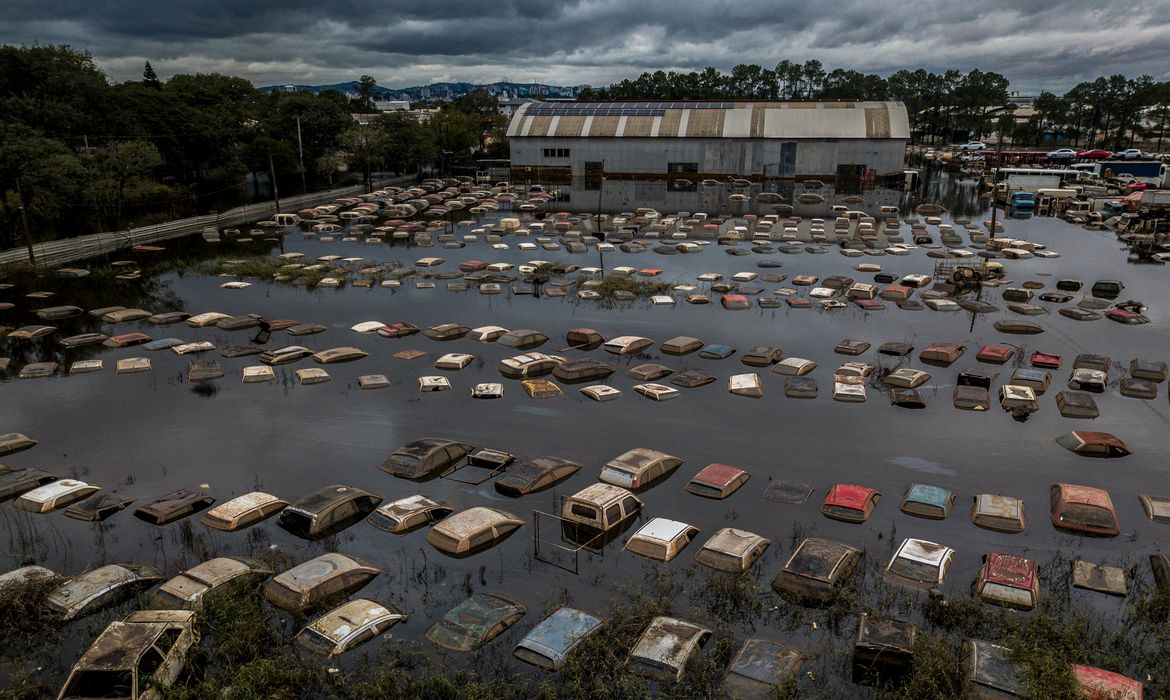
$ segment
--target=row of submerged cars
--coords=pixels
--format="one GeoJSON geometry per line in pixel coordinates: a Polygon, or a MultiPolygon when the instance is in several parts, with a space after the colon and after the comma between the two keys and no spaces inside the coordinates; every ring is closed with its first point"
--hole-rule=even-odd
{"type": "MultiPolygon", "coordinates": [[[[301,617],[359,591],[381,572],[362,558],[333,551],[276,574],[266,563],[242,557],[220,557],[198,565],[165,582],[161,571],[144,564],[110,564],[55,585],[46,600],[51,612],[65,620],[85,616],[162,582],[149,600],[152,608],[111,624],[78,662],[59,697],[150,697],[146,678],[165,685],[177,678],[185,652],[199,639],[194,615],[214,596],[263,587],[263,597],[275,607],[301,617]]],[[[444,553],[462,557],[493,547],[524,522],[498,508],[476,507],[456,512],[452,506],[417,494],[382,506],[380,497],[358,488],[330,485],[291,504],[264,493],[247,494],[206,512],[204,525],[232,532],[276,516],[278,525],[301,537],[315,538],[334,533],[364,517],[381,530],[402,534],[433,523],[426,540],[444,553]]],[[[512,497],[549,488],[578,472],[580,465],[553,457],[514,461],[509,454],[441,438],[424,438],[400,447],[383,463],[383,471],[417,481],[441,475],[478,484],[494,476],[497,491],[512,497]]],[[[560,517],[568,537],[601,547],[640,518],[645,504],[637,494],[666,480],[683,460],[653,449],[635,448],[606,463],[597,482],[563,499],[560,517]]],[[[864,562],[865,549],[829,539],[807,538],[797,546],[771,584],[775,592],[794,604],[817,607],[831,604],[864,562]]],[[[376,637],[407,616],[392,606],[365,598],[344,603],[306,625],[294,640],[299,649],[328,656],[340,654],[376,637]]],[[[519,621],[528,611],[506,595],[480,592],[451,609],[425,635],[439,647],[460,651],[476,650],[519,621]]],[[[712,630],[684,620],[655,617],[629,654],[631,668],[654,677],[679,679],[712,630]]],[[[983,602],[1023,611],[1035,607],[1041,586],[1036,563],[1019,555],[987,553],[972,590],[983,602]]],[[[534,628],[513,651],[519,659],[549,670],[560,668],[569,652],[604,622],[581,610],[561,608],[534,628]]],[[[735,697],[750,697],[799,668],[800,655],[770,641],[749,639],[727,672],[724,688],[735,697]]],[[[1082,534],[1116,536],[1120,529],[1107,491],[1058,483],[1052,487],[1051,517],[1054,527],[1082,534]]],[[[892,670],[912,663],[914,626],[909,622],[861,617],[853,660],[861,667],[892,670]]],[[[936,590],[942,586],[955,555],[953,548],[909,537],[901,543],[884,569],[887,580],[913,589],[936,590]]],[[[701,565],[727,572],[746,572],[771,545],[767,538],[735,528],[723,528],[702,546],[695,558],[701,565]]],[[[627,539],[624,549],[653,560],[670,561],[698,536],[699,528],[667,518],[652,518],[627,539]]],[[[878,505],[881,493],[862,486],[836,483],[820,505],[824,516],[845,522],[864,523],[878,505]]],[[[1002,532],[1020,532],[1026,527],[1021,500],[991,494],[976,495],[971,518],[979,526],[1002,532]]],[[[712,464],[699,471],[685,488],[698,497],[726,499],[748,481],[750,474],[730,465],[712,464]]],[[[901,498],[902,512],[931,520],[948,518],[956,494],[935,485],[913,484],[901,498]]],[[[1077,560],[1072,571],[1073,585],[1116,595],[1127,593],[1124,570],[1077,560]]],[[[1004,649],[973,641],[963,648],[972,683],[1003,681],[1003,674],[982,676],[976,655],[1006,656],[1004,649]]],[[[803,504],[814,490],[806,485],[773,480],[763,494],[772,501],[803,504]]],[[[1153,520],[1170,523],[1170,499],[1142,495],[1142,503],[1153,520]]],[[[52,571],[34,565],[3,575],[0,585],[55,576],[52,571]]],[[[1150,558],[1158,586],[1170,589],[1170,561],[1158,554],[1150,558]]],[[[1090,669],[1092,678],[1134,683],[1115,674],[1090,669]]]]}

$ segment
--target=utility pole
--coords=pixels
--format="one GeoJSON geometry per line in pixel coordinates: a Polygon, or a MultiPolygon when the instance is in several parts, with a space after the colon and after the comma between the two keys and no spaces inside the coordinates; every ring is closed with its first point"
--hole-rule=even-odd
{"type": "Polygon", "coordinates": [[[19,201],[19,208],[30,265],[35,266],[36,263],[32,240],[28,225],[23,193],[20,181],[18,177],[16,181],[19,201]]]}
{"type": "Polygon", "coordinates": [[[302,182],[302,194],[307,193],[307,189],[305,171],[303,159],[303,146],[300,116],[296,116],[298,144],[298,157],[302,182]]]}
{"type": "Polygon", "coordinates": [[[268,155],[270,168],[270,177],[274,200],[276,207],[276,214],[280,214],[280,202],[278,194],[278,189],[276,179],[272,155],[270,151],[268,155]]]}

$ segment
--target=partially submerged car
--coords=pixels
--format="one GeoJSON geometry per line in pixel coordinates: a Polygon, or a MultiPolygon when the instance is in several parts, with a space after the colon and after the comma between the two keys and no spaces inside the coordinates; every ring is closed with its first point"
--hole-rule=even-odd
{"type": "Polygon", "coordinates": [[[636,491],[646,489],[665,478],[681,465],[683,460],[660,451],[648,448],[634,448],[609,461],[600,472],[598,480],[636,491]]]}
{"type": "Polygon", "coordinates": [[[523,605],[511,598],[500,594],[476,593],[450,610],[426,632],[427,639],[438,646],[455,651],[468,652],[478,649],[508,629],[527,613],[523,605]]]}
{"type": "Polygon", "coordinates": [[[134,511],[134,516],[146,522],[156,525],[163,525],[204,510],[215,503],[215,499],[205,492],[196,490],[183,488],[157,498],[141,506],[134,511]]]}
{"type": "Polygon", "coordinates": [[[497,338],[496,342],[501,345],[523,351],[529,350],[540,346],[546,343],[550,339],[547,335],[535,330],[522,329],[509,331],[503,334],[497,338]]]}
{"type": "Polygon", "coordinates": [[[249,527],[276,514],[289,505],[287,501],[267,493],[256,491],[234,498],[207,511],[201,519],[202,523],[210,528],[227,532],[232,532],[249,527]]]}
{"type": "Polygon", "coordinates": [[[953,504],[955,497],[954,493],[948,489],[925,484],[915,483],[910,486],[904,495],[901,505],[901,510],[908,514],[931,519],[941,520],[946,518],[953,504]]]}
{"type": "Polygon", "coordinates": [[[1028,697],[1027,689],[1022,680],[1023,676],[1020,670],[1012,660],[1008,648],[980,640],[965,640],[962,645],[961,658],[964,685],[967,689],[968,697],[974,700],[1006,700],[1028,697]]]}
{"type": "Polygon", "coordinates": [[[585,612],[568,607],[561,607],[543,620],[522,639],[513,650],[513,656],[520,660],[548,671],[555,671],[560,669],[573,649],[601,628],[602,620],[585,612]]]}
{"type": "Polygon", "coordinates": [[[636,336],[620,336],[606,341],[602,347],[607,352],[618,355],[633,355],[639,353],[653,345],[653,341],[647,338],[636,336]]]}
{"type": "Polygon", "coordinates": [[[699,529],[686,523],[665,518],[653,518],[645,524],[629,538],[623,548],[638,555],[664,562],[669,562],[697,536],[699,529]]]}
{"type": "Polygon", "coordinates": [[[302,346],[296,346],[294,345],[260,353],[256,358],[262,363],[268,365],[280,365],[295,362],[309,356],[313,355],[313,351],[302,346]]]}
{"type": "Polygon", "coordinates": [[[1115,458],[1127,456],[1131,453],[1125,443],[1112,434],[1103,432],[1073,431],[1057,437],[1056,442],[1067,449],[1083,456],[1103,458],[1115,458]]]}
{"type": "Polygon", "coordinates": [[[200,638],[193,611],[146,610],[133,612],[123,620],[110,623],[75,664],[57,698],[63,700],[90,698],[123,698],[137,700],[157,700],[165,695],[163,691],[177,681],[185,666],[187,654],[200,638]]]}
{"type": "Polygon", "coordinates": [[[76,503],[65,509],[64,516],[77,520],[89,522],[99,522],[103,521],[117,512],[123,510],[133,503],[134,498],[117,495],[115,492],[97,495],[76,503]]]}
{"type": "Polygon", "coordinates": [[[713,499],[725,499],[746,483],[750,476],[746,471],[729,465],[713,463],[699,471],[684,488],[692,494],[713,499]]]}
{"type": "Polygon", "coordinates": [[[500,374],[507,378],[514,379],[523,379],[543,376],[549,374],[559,365],[566,361],[563,357],[536,352],[531,352],[507,358],[501,361],[497,367],[500,374]]]}
{"type": "Polygon", "coordinates": [[[805,656],[777,643],[757,638],[750,638],[745,641],[741,649],[728,667],[719,688],[733,700],[746,700],[768,696],[773,690],[798,673],[805,656]]]}
{"type": "Polygon", "coordinates": [[[785,566],[770,583],[773,590],[787,600],[799,605],[812,606],[826,605],[835,597],[864,558],[864,551],[840,542],[819,538],[805,538],[786,562],[785,566]]]}
{"type": "Polygon", "coordinates": [[[497,544],[523,525],[525,521],[508,512],[494,508],[479,506],[455,513],[438,522],[427,534],[426,540],[438,550],[448,555],[462,557],[471,555],[489,548],[497,544]]]}
{"type": "Polygon", "coordinates": [[[150,565],[135,563],[122,563],[103,566],[86,572],[64,583],[49,594],[46,603],[51,613],[65,621],[88,615],[123,600],[163,579],[161,571],[150,565]]]}
{"type": "Polygon", "coordinates": [[[363,587],[379,574],[380,570],[362,559],[341,553],[329,552],[297,565],[271,579],[264,585],[263,594],[266,600],[276,607],[297,614],[326,604],[332,599],[347,596],[363,587]]]}
{"type": "Polygon", "coordinates": [[[211,597],[241,593],[253,589],[262,581],[274,573],[269,565],[255,559],[240,557],[217,557],[189,569],[161,585],[151,598],[151,606],[158,609],[174,609],[199,610],[211,597]]]}
{"type": "Polygon", "coordinates": [[[754,533],[734,528],[722,528],[703,544],[695,556],[696,562],[713,569],[738,573],[746,572],[764,553],[770,545],[770,540],[754,533]]]}
{"type": "Polygon", "coordinates": [[[100,490],[101,487],[77,480],[71,479],[60,479],[27,491],[20,495],[13,503],[15,508],[34,513],[46,513],[59,509],[86,498],[100,490]]]}
{"type": "Polygon", "coordinates": [[[629,654],[629,664],[636,673],[660,680],[680,680],[689,664],[712,634],[711,630],[686,621],[668,617],[660,616],[654,618],[639,639],[629,654]]]}
{"type": "MultiPolygon", "coordinates": [[[[37,444],[36,440],[20,433],[8,433],[4,434],[0,434],[0,456],[12,454],[29,449],[37,444]]],[[[10,472],[4,472],[4,469],[12,469],[0,465],[0,499],[6,498],[16,494],[11,494],[5,495],[4,491],[5,487],[5,474],[10,472]]],[[[51,480],[57,478],[53,476],[51,480]]]]}
{"type": "Polygon", "coordinates": [[[420,480],[434,475],[462,461],[475,446],[443,438],[427,437],[402,445],[384,461],[381,467],[382,471],[401,478],[420,480]]]}
{"type": "Polygon", "coordinates": [[[563,501],[561,517],[568,525],[579,530],[581,535],[587,537],[593,535],[618,531],[628,522],[640,514],[645,505],[641,498],[624,488],[604,483],[595,483],[570,496],[563,501]]]}
{"type": "Polygon", "coordinates": [[[1038,602],[1040,582],[1036,562],[1020,556],[1000,554],[992,552],[985,556],[984,563],[979,572],[974,587],[975,595],[985,603],[1021,610],[1032,610],[1038,602]]]}
{"type": "Polygon", "coordinates": [[[866,613],[861,613],[858,628],[858,633],[854,644],[852,662],[855,672],[855,678],[860,680],[876,673],[880,677],[886,674],[897,675],[905,672],[913,662],[917,625],[907,621],[880,617],[866,613]]]}
{"type": "Polygon", "coordinates": [[[300,649],[327,657],[336,657],[374,638],[393,626],[407,619],[407,615],[390,606],[384,605],[368,599],[357,599],[345,603],[321,616],[302,629],[294,638],[294,642],[300,649]]]}
{"type": "Polygon", "coordinates": [[[425,525],[429,525],[446,517],[455,509],[448,503],[436,501],[424,495],[414,495],[381,505],[367,517],[367,521],[376,528],[397,534],[405,534],[425,525]]]}
{"type": "Polygon", "coordinates": [[[341,485],[330,485],[309,494],[282,509],[277,517],[276,524],[297,537],[313,540],[338,532],[362,519],[377,508],[383,498],[357,487],[341,485]]]}
{"type": "Polygon", "coordinates": [[[1113,504],[1107,491],[1095,487],[1058,483],[1051,486],[1051,521],[1055,528],[1081,534],[1101,536],[1116,536],[1120,534],[1120,530],[1113,504]]]}
{"type": "Polygon", "coordinates": [[[885,576],[892,581],[907,587],[924,589],[941,587],[953,560],[955,551],[948,547],[921,539],[907,538],[902,542],[885,569],[885,576]]]}
{"type": "Polygon", "coordinates": [[[1024,502],[1020,499],[1014,497],[991,494],[979,494],[974,497],[971,520],[977,526],[1000,532],[1011,533],[1018,533],[1023,531],[1026,526],[1024,511],[1024,502]]]}
{"type": "Polygon", "coordinates": [[[1085,700],[1142,700],[1143,694],[1143,683],[1117,673],[1094,667],[1079,665],[1072,665],[1071,669],[1076,683],[1077,689],[1085,700]]]}
{"type": "Polygon", "coordinates": [[[517,497],[549,488],[572,476],[581,468],[581,464],[551,456],[540,456],[519,461],[510,467],[506,473],[494,482],[496,491],[508,496],[517,497]]]}
{"type": "Polygon", "coordinates": [[[839,483],[834,485],[826,495],[820,509],[821,513],[829,518],[846,522],[857,523],[864,523],[873,511],[881,496],[880,492],[870,488],[856,485],[839,483]]]}

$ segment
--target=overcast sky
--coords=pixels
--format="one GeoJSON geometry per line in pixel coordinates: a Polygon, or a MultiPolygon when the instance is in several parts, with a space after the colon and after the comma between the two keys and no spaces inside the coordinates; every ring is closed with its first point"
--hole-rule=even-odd
{"type": "Polygon", "coordinates": [[[1024,0],[977,2],[950,0],[847,0],[839,2],[776,0],[411,0],[26,0],[0,1],[0,42],[11,44],[68,44],[91,53],[112,81],[140,79],[144,62],[149,59],[162,79],[181,72],[218,72],[246,77],[258,86],[283,83],[324,84],[348,81],[368,73],[387,88],[441,81],[492,82],[505,78],[517,82],[604,85],[651,70],[689,70],[711,65],[725,71],[739,62],[773,66],[780,60],[819,59],[829,69],[840,67],[885,75],[901,68],[988,70],[1004,73],[1023,94],[1048,89],[1061,92],[1082,80],[1116,73],[1170,80],[1170,0],[1106,3],[1096,0],[1024,0]]]}

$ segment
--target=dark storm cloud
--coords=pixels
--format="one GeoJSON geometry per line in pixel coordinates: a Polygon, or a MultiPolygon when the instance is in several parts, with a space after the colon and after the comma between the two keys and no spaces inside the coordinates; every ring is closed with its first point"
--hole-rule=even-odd
{"type": "Polygon", "coordinates": [[[517,81],[599,85],[653,70],[691,70],[710,65],[726,71],[739,62],[773,66],[779,60],[821,60],[827,68],[840,67],[885,74],[901,68],[989,70],[1006,74],[1018,90],[1064,89],[1081,80],[1114,73],[1170,78],[1170,0],[1110,7],[1086,0],[1023,0],[983,3],[942,0],[849,0],[829,4],[790,0],[757,0],[690,2],[667,0],[448,0],[441,2],[386,0],[192,0],[8,1],[0,4],[0,41],[11,43],[66,43],[91,52],[113,80],[136,79],[148,59],[164,77],[177,72],[216,71],[246,76],[258,84],[339,82],[369,72],[383,85],[398,86],[440,80],[493,81],[505,76],[517,81]]]}

